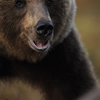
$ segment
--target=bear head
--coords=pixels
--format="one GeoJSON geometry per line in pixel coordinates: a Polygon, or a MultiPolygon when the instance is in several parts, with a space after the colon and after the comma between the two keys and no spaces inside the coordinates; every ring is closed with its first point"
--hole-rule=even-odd
{"type": "Polygon", "coordinates": [[[74,23],[74,19],[76,7],[75,4],[75,0],[0,0],[0,54],[7,56],[5,57],[16,58],[22,60],[32,61],[33,63],[43,58],[48,52],[48,51],[56,45],[63,41],[63,40],[68,34],[71,28],[73,27],[74,23]]]}

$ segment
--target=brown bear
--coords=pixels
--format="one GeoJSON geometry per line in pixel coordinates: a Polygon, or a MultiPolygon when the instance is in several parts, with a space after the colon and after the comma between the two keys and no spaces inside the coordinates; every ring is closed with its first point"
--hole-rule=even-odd
{"type": "Polygon", "coordinates": [[[100,100],[100,88],[96,88],[92,90],[87,93],[80,98],[76,100],[100,100]]]}
{"type": "Polygon", "coordinates": [[[38,88],[42,91],[43,97],[46,100],[75,100],[85,93],[87,92],[94,87],[96,87],[96,80],[93,73],[91,64],[87,57],[87,56],[81,43],[80,42],[79,37],[75,28],[74,23],[75,12],[76,10],[75,0],[0,0],[0,79],[10,79],[17,79],[22,80],[22,81],[31,83],[33,87],[37,87],[38,88]]]}

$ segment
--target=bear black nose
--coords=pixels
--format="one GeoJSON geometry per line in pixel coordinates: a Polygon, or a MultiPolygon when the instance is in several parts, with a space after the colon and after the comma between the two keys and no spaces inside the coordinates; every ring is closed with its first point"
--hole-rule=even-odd
{"type": "Polygon", "coordinates": [[[35,26],[35,30],[37,34],[43,37],[46,37],[52,34],[53,32],[53,26],[51,22],[49,21],[39,21],[37,25],[35,26]]]}

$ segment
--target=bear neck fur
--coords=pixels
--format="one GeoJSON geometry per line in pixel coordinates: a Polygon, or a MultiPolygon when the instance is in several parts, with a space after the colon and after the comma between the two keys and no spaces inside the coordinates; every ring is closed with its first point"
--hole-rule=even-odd
{"type": "MultiPolygon", "coordinates": [[[[62,91],[61,95],[60,96],[67,98],[69,99],[67,100],[74,100],[82,94],[96,86],[96,81],[94,76],[93,75],[92,66],[86,55],[85,51],[84,51],[82,46],[79,42],[79,38],[74,29],[72,29],[69,34],[64,40],[63,42],[59,44],[54,48],[52,50],[48,52],[47,56],[45,56],[43,60],[39,61],[36,63],[30,63],[26,61],[20,61],[15,59],[13,60],[8,60],[8,58],[1,56],[0,59],[0,78],[15,78],[31,82],[33,86],[34,85],[40,87],[44,92],[49,94],[53,95],[52,93],[53,89],[57,89],[57,91],[62,91]],[[49,88],[51,92],[49,93],[48,93],[47,89],[49,88]],[[50,88],[50,87],[54,87],[55,88],[50,88]],[[70,94],[69,92],[70,90],[70,94]],[[66,94],[67,92],[67,96],[66,94]],[[64,88],[66,89],[63,89],[64,88]],[[74,96],[71,96],[72,95],[74,96]]],[[[51,97],[47,100],[53,99],[53,97],[51,97]]],[[[56,99],[59,100],[59,99],[60,98],[56,99]]]]}

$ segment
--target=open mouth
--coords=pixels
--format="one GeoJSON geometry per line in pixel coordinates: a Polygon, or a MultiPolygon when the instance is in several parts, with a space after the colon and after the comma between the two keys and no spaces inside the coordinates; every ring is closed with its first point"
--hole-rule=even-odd
{"type": "Polygon", "coordinates": [[[50,44],[49,45],[49,41],[44,41],[46,42],[43,41],[39,42],[30,40],[30,43],[35,49],[43,51],[44,50],[48,48],[50,44]]]}

